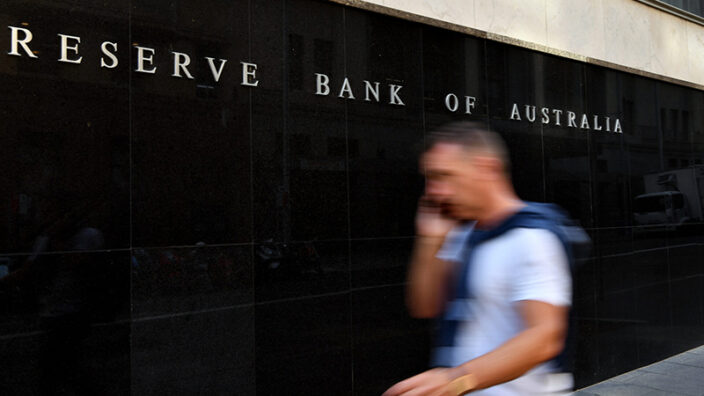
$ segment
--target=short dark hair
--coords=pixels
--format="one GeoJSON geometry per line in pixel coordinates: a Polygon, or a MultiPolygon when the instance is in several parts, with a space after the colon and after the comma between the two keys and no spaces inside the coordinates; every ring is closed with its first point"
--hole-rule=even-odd
{"type": "Polygon", "coordinates": [[[499,134],[490,130],[487,125],[481,122],[473,121],[459,121],[445,124],[434,130],[430,133],[426,141],[426,150],[431,148],[438,143],[450,143],[460,145],[468,151],[482,151],[490,154],[498,158],[502,163],[506,174],[510,176],[510,169],[511,165],[508,150],[505,142],[499,134]]]}

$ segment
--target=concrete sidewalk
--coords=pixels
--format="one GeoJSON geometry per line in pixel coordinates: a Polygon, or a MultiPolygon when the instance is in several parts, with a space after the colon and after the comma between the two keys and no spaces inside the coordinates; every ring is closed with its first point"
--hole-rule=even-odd
{"type": "Polygon", "coordinates": [[[653,364],[621,375],[578,391],[572,394],[578,396],[692,396],[704,396],[704,345],[683,353],[653,364]]]}

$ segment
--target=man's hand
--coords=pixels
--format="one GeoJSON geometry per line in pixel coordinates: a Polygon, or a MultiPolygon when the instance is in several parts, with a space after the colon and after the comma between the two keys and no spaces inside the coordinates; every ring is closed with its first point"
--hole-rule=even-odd
{"type": "Polygon", "coordinates": [[[440,368],[436,368],[407,379],[396,384],[387,390],[382,396],[457,396],[449,386],[450,382],[455,379],[453,374],[452,369],[440,368]]]}
{"type": "Polygon", "coordinates": [[[416,234],[421,237],[444,238],[449,231],[457,224],[457,220],[450,218],[442,213],[441,206],[431,200],[426,196],[422,196],[419,201],[416,217],[416,234]]]}
{"type": "Polygon", "coordinates": [[[436,254],[441,247],[448,232],[457,224],[457,220],[452,219],[442,213],[441,206],[424,195],[419,201],[416,218],[416,230],[417,234],[409,272],[407,292],[407,303],[412,316],[423,318],[429,318],[437,316],[442,310],[445,300],[447,282],[451,267],[448,263],[436,258],[436,254]]]}

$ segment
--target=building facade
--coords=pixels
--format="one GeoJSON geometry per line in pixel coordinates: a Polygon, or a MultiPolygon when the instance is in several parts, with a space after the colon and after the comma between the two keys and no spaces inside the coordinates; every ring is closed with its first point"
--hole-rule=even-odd
{"type": "Polygon", "coordinates": [[[512,178],[522,199],[559,203],[589,232],[595,249],[575,271],[575,376],[579,388],[704,344],[704,28],[696,1],[436,1],[269,0],[199,1],[132,0],[128,2],[8,0],[0,4],[0,101],[0,170],[0,344],[0,394],[209,394],[372,395],[427,367],[432,323],[409,318],[404,306],[405,272],[413,241],[415,205],[424,185],[416,164],[428,131],[452,120],[481,120],[504,136],[511,152],[512,178]]]}

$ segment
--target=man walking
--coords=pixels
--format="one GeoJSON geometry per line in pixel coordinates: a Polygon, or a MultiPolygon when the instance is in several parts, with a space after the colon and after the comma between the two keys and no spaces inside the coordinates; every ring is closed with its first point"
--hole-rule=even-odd
{"type": "Polygon", "coordinates": [[[450,124],[434,132],[427,150],[421,158],[421,167],[426,179],[426,191],[419,203],[416,221],[417,233],[409,275],[407,302],[412,315],[425,318],[441,318],[433,360],[435,368],[398,383],[385,392],[384,396],[457,395],[469,393],[480,395],[535,395],[564,393],[572,388],[571,374],[558,374],[559,369],[551,360],[560,354],[564,347],[571,301],[570,248],[559,222],[559,214],[552,206],[524,202],[517,197],[510,180],[508,155],[502,139],[481,124],[464,122],[450,124]]]}

